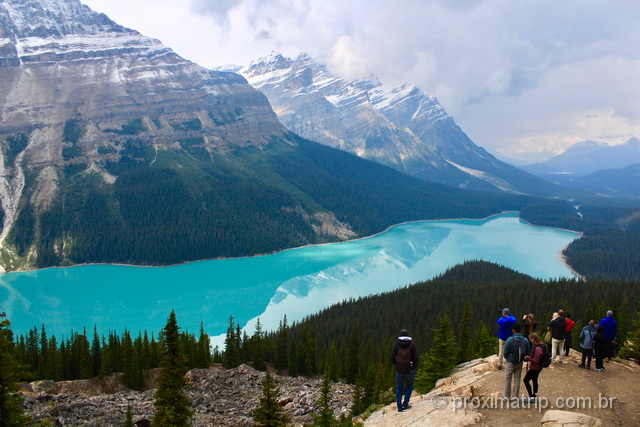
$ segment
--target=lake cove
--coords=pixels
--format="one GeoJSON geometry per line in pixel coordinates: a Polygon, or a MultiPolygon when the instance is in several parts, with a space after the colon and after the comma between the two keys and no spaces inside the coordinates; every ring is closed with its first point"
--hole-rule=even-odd
{"type": "MultiPolygon", "coordinates": [[[[96,324],[99,334],[107,334],[109,329],[121,332],[126,328],[134,334],[144,329],[157,333],[164,325],[171,310],[175,308],[179,326],[196,334],[202,320],[207,333],[214,336],[226,333],[230,314],[251,334],[258,316],[265,330],[275,329],[286,313],[289,323],[344,299],[388,291],[413,283],[430,279],[451,267],[468,260],[483,260],[497,263],[537,278],[546,279],[575,276],[561,259],[561,250],[580,235],[575,232],[532,226],[519,219],[516,213],[506,213],[483,220],[422,221],[398,225],[376,236],[348,242],[304,247],[263,256],[203,261],[168,267],[141,267],[114,265],[92,265],[0,274],[0,308],[11,320],[14,333],[21,334],[44,323],[49,335],[68,336],[72,330],[79,331],[86,327],[89,333],[96,324]]],[[[213,341],[220,344],[220,336],[213,341]]]]}

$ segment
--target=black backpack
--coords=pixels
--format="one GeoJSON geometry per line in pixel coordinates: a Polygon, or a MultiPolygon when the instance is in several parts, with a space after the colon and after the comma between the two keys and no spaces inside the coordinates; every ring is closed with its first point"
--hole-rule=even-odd
{"type": "Polygon", "coordinates": [[[396,359],[396,371],[401,374],[407,374],[411,372],[413,365],[412,361],[411,350],[415,343],[411,342],[411,344],[405,348],[401,347],[399,348],[398,353],[396,359]]]}
{"type": "Polygon", "coordinates": [[[542,350],[543,348],[543,353],[541,363],[542,368],[546,368],[550,366],[551,360],[551,355],[547,347],[543,344],[541,344],[542,350]]]}
{"type": "Polygon", "coordinates": [[[512,358],[516,357],[513,363],[519,363],[524,362],[526,356],[529,354],[526,347],[525,339],[517,340],[515,338],[513,339],[515,347],[512,351],[512,358]]]}

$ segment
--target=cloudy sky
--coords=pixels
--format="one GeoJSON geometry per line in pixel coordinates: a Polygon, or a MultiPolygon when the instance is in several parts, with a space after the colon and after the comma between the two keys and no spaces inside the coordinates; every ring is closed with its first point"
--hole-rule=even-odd
{"type": "Polygon", "coordinates": [[[436,96],[465,132],[479,145],[494,153],[514,159],[532,162],[558,154],[574,143],[590,139],[610,144],[622,143],[634,136],[640,136],[640,2],[635,0],[246,0],[81,0],[96,11],[103,12],[117,22],[163,42],[184,57],[208,67],[230,64],[243,65],[274,50],[292,57],[303,51],[325,64],[335,73],[352,79],[374,74],[386,85],[394,85],[409,81],[436,96]]]}

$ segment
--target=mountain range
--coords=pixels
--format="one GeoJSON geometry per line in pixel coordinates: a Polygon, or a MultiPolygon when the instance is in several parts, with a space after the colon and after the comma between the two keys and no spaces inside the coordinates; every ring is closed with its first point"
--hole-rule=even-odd
{"type": "Polygon", "coordinates": [[[341,240],[378,232],[393,224],[410,220],[451,217],[482,217],[506,210],[519,210],[532,199],[503,193],[473,192],[415,179],[376,163],[301,138],[283,127],[265,96],[238,74],[212,71],[184,59],[157,41],[121,26],[75,0],[5,0],[0,3],[0,183],[2,232],[0,236],[0,262],[6,270],[98,262],[161,265],[207,258],[253,255],[311,243],[341,240]]]}
{"type": "Polygon", "coordinates": [[[267,96],[280,120],[288,129],[304,137],[392,167],[402,172],[427,181],[438,182],[459,188],[499,191],[553,197],[571,197],[571,192],[522,171],[497,159],[470,139],[446,112],[436,98],[410,83],[391,88],[383,86],[375,76],[362,80],[351,81],[335,75],[304,53],[293,59],[285,57],[276,51],[245,66],[232,69],[240,73],[256,88],[267,96]]]}
{"type": "Polygon", "coordinates": [[[640,196],[640,140],[631,137],[627,142],[617,145],[611,145],[590,141],[581,142],[572,146],[563,153],[546,161],[521,167],[524,170],[550,181],[564,186],[582,189],[602,196],[629,197],[636,198],[640,196]]]}

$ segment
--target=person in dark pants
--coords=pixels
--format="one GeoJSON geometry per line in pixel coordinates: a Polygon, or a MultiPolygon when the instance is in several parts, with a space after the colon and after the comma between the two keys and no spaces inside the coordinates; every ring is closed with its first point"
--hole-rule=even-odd
{"type": "Polygon", "coordinates": [[[402,329],[392,349],[391,356],[391,361],[395,368],[397,384],[396,391],[397,408],[399,413],[412,407],[409,404],[412,392],[418,364],[418,353],[414,342],[406,329],[402,329]],[[404,390],[404,402],[403,399],[403,388],[404,390]]]}
{"type": "Polygon", "coordinates": [[[605,329],[603,326],[599,326],[594,341],[594,345],[595,357],[596,361],[594,370],[599,371],[604,371],[604,358],[606,357],[607,349],[608,345],[605,336],[605,329]]]}
{"type": "Polygon", "coordinates": [[[590,366],[592,358],[594,341],[597,331],[594,320],[590,320],[588,325],[584,326],[582,330],[579,338],[582,355],[582,360],[579,366],[581,368],[590,369],[590,366]]]}
{"type": "Polygon", "coordinates": [[[599,326],[604,327],[604,335],[607,342],[606,354],[605,357],[609,360],[614,356],[613,351],[613,343],[616,338],[617,334],[617,323],[614,318],[613,313],[610,309],[607,313],[607,316],[600,321],[599,326]]]}
{"type": "Polygon", "coordinates": [[[538,377],[542,369],[542,361],[544,350],[544,344],[540,338],[536,333],[531,333],[528,337],[532,347],[532,354],[525,357],[525,360],[529,362],[529,368],[523,380],[529,396],[528,403],[534,403],[537,396],[538,386],[538,377]],[[532,382],[533,388],[530,383],[530,382],[532,382]]]}
{"type": "Polygon", "coordinates": [[[566,329],[564,347],[566,357],[567,356],[569,356],[569,353],[572,346],[572,331],[575,325],[575,323],[571,318],[571,314],[567,312],[566,317],[566,329]]]}

